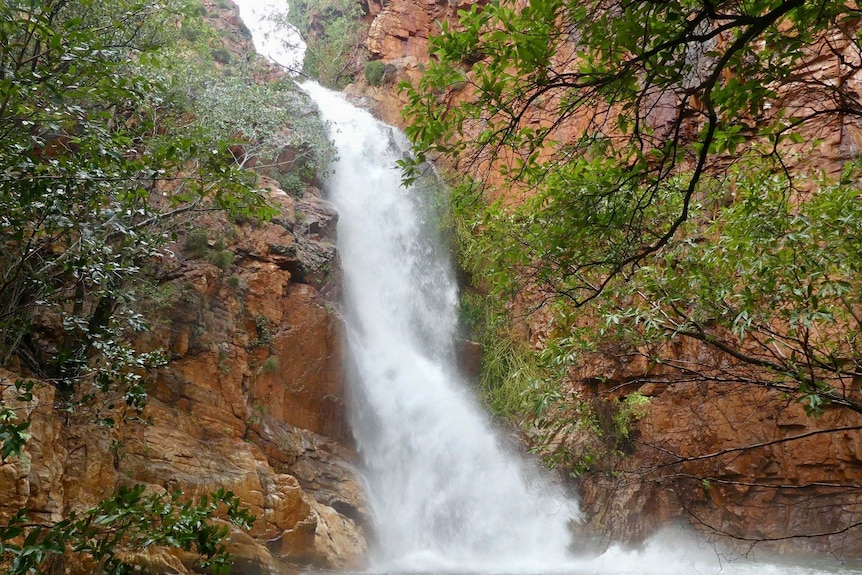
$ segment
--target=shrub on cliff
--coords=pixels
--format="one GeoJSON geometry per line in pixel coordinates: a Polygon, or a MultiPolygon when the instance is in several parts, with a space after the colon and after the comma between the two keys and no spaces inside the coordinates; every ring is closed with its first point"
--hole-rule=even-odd
{"type": "Polygon", "coordinates": [[[347,85],[360,70],[357,58],[365,35],[366,25],[363,21],[364,12],[361,3],[350,0],[300,0],[291,4],[288,20],[299,32],[306,45],[306,53],[302,71],[324,85],[336,89],[347,85]]]}
{"type": "Polygon", "coordinates": [[[378,86],[382,83],[384,75],[385,65],[381,60],[373,60],[366,63],[364,70],[365,79],[371,86],[378,86]]]}
{"type": "Polygon", "coordinates": [[[209,138],[201,126],[189,122],[184,101],[178,97],[164,63],[163,43],[176,42],[183,5],[163,9],[146,0],[135,2],[10,2],[2,8],[0,51],[6,73],[0,87],[0,200],[2,212],[0,271],[0,365],[16,358],[26,368],[68,390],[93,377],[92,360],[97,348],[124,340],[120,332],[143,327],[140,316],[116,313],[124,307],[124,285],[158,249],[178,217],[206,205],[265,216],[272,211],[252,188],[253,179],[229,161],[228,142],[209,138]],[[59,325],[34,322],[37,311],[44,318],[59,317],[59,325]],[[41,337],[55,341],[56,349],[43,349],[41,337]]]}
{"type": "Polygon", "coordinates": [[[314,105],[306,93],[298,89],[292,79],[257,83],[244,74],[235,74],[227,77],[199,77],[194,102],[194,110],[197,120],[209,136],[217,142],[228,141],[236,144],[234,158],[239,167],[253,167],[256,172],[273,177],[279,181],[285,191],[291,192],[313,182],[318,175],[325,173],[334,155],[334,150],[326,135],[326,127],[314,109],[314,105]]]}

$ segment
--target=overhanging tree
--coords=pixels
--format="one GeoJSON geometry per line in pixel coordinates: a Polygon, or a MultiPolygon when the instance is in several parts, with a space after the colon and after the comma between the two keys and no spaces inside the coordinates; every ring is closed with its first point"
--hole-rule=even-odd
{"type": "Polygon", "coordinates": [[[432,63],[418,86],[408,87],[407,130],[417,148],[416,161],[404,164],[409,179],[425,160],[441,154],[527,199],[517,206],[511,200],[479,208],[475,185],[456,190],[455,206],[470,221],[466,263],[488,286],[508,295],[529,286],[535,305],[556,305],[555,338],[549,347],[549,359],[564,367],[608,341],[622,342],[654,362],[663,361],[657,343],[675,338],[694,338],[730,357],[730,368],[695,367],[699,377],[727,378],[772,388],[799,399],[815,415],[828,403],[862,413],[858,384],[862,369],[858,334],[862,306],[856,151],[851,139],[862,111],[855,87],[862,62],[858,10],[854,4],[833,1],[661,2],[532,0],[523,6],[500,2],[472,6],[431,40],[432,63]],[[829,177],[815,172],[818,137],[841,134],[844,156],[834,159],[829,177]]]}

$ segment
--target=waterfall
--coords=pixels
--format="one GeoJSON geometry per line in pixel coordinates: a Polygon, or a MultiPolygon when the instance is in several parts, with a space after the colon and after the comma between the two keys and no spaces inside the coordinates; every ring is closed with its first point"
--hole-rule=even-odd
{"type": "Polygon", "coordinates": [[[378,559],[411,569],[424,560],[438,568],[450,562],[461,569],[530,568],[563,562],[569,539],[567,524],[576,512],[576,505],[555,491],[526,464],[503,447],[490,422],[470,396],[456,371],[453,338],[457,321],[457,288],[447,251],[443,249],[436,217],[433,191],[403,188],[395,163],[409,148],[402,134],[348,103],[344,97],[310,82],[304,85],[329,123],[339,158],[327,183],[329,196],[339,210],[338,247],[342,258],[349,347],[354,366],[352,427],[365,464],[378,541],[378,559]]]}
{"type": "Polygon", "coordinates": [[[240,12],[240,17],[251,33],[256,50],[279,65],[290,74],[295,74],[301,70],[306,48],[298,31],[288,23],[288,4],[277,0],[233,0],[240,12]]]}
{"type": "MultiPolygon", "coordinates": [[[[407,570],[430,569],[537,571],[564,564],[570,537],[567,523],[577,515],[577,505],[555,490],[525,462],[505,449],[487,417],[469,395],[455,368],[454,336],[457,324],[457,288],[449,256],[440,238],[433,190],[404,189],[395,163],[410,147],[402,134],[346,101],[344,97],[308,81],[303,87],[317,103],[324,119],[330,123],[339,158],[327,183],[328,194],[339,210],[338,242],[343,268],[348,341],[352,363],[352,427],[365,467],[375,527],[377,565],[407,570]]],[[[296,70],[304,50],[297,50],[296,31],[284,26],[285,7],[270,0],[237,0],[243,18],[251,30],[258,50],[289,70],[296,70]]]]}

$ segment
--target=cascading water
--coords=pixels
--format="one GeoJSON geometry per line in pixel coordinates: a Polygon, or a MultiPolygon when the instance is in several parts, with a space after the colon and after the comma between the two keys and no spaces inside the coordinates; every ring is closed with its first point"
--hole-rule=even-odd
{"type": "Polygon", "coordinates": [[[302,86],[317,103],[340,157],[327,183],[328,194],[339,210],[338,245],[342,260],[350,353],[354,364],[353,431],[362,455],[375,522],[377,545],[374,570],[397,573],[418,571],[472,573],[615,575],[699,575],[707,573],[742,575],[818,575],[825,572],[819,568],[738,561],[739,557],[725,556],[681,530],[670,530],[649,542],[641,552],[612,548],[598,557],[571,557],[567,552],[571,537],[568,524],[577,514],[577,506],[501,444],[485,414],[474,403],[456,373],[453,344],[456,321],[457,288],[435,216],[434,193],[426,189],[404,189],[395,163],[409,149],[403,135],[347,102],[344,97],[310,82],[302,86]]]}
{"type": "Polygon", "coordinates": [[[355,403],[353,429],[366,466],[381,555],[386,559],[441,560],[460,566],[488,568],[492,563],[509,569],[561,563],[569,541],[568,522],[576,512],[576,506],[554,491],[519,460],[503,449],[488,420],[470,399],[456,373],[453,337],[456,326],[457,287],[435,222],[431,194],[403,188],[395,163],[409,147],[398,132],[346,102],[342,96],[307,82],[304,87],[318,104],[323,118],[330,122],[339,157],[327,189],[339,212],[338,245],[343,261],[350,350],[355,364],[355,403]]]}

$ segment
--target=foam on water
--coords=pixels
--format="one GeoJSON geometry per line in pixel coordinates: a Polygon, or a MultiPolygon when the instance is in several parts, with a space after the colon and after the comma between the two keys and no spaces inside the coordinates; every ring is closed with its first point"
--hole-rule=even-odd
{"type": "Polygon", "coordinates": [[[577,512],[576,506],[503,446],[482,410],[472,401],[457,373],[453,341],[457,320],[457,286],[433,211],[433,195],[427,190],[404,189],[395,163],[409,149],[403,135],[347,102],[343,96],[307,82],[304,87],[319,106],[323,118],[330,123],[339,158],[327,183],[328,194],[339,210],[338,245],[342,259],[350,352],[354,365],[354,415],[352,426],[366,469],[378,537],[377,561],[401,567],[405,560],[440,562],[439,569],[451,564],[461,569],[550,565],[564,560],[569,539],[568,522],[577,512]]]}

